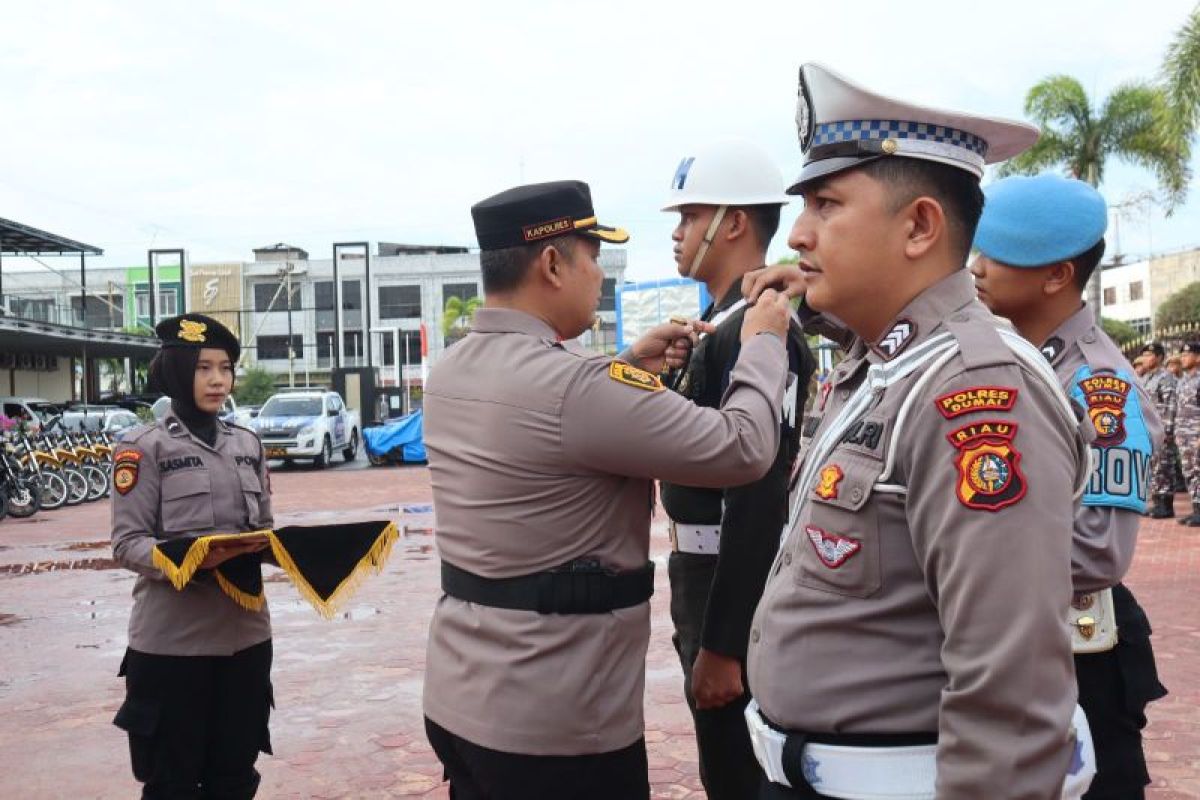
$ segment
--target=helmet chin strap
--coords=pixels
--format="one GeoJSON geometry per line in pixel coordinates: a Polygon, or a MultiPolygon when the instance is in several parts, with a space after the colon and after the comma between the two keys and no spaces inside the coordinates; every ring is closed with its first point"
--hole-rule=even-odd
{"type": "Polygon", "coordinates": [[[688,278],[694,278],[715,237],[718,228],[722,222],[728,207],[720,204],[709,225],[699,248],[687,274],[688,278]]]}

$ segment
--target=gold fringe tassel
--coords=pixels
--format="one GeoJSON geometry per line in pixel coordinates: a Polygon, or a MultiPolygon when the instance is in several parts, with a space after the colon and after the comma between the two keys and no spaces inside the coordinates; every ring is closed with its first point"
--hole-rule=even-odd
{"type": "Polygon", "coordinates": [[[180,566],[176,566],[156,545],[152,551],[152,563],[163,572],[177,590],[182,591],[207,556],[213,541],[235,539],[251,534],[273,536],[273,530],[263,529],[244,534],[215,534],[197,538],[191,545],[180,566]]]}
{"type": "Polygon", "coordinates": [[[361,582],[370,574],[377,574],[381,572],[398,537],[398,530],[394,522],[390,522],[381,532],[366,554],[362,557],[348,576],[340,583],[327,600],[323,600],[303,575],[283,545],[274,531],[266,531],[274,554],[279,565],[289,576],[300,593],[323,618],[330,619],[336,614],[338,605],[355,592],[361,582]]]}
{"type": "Polygon", "coordinates": [[[265,602],[265,591],[256,596],[246,593],[225,578],[218,568],[214,570],[218,584],[224,593],[244,609],[256,612],[261,610],[265,602]]]}

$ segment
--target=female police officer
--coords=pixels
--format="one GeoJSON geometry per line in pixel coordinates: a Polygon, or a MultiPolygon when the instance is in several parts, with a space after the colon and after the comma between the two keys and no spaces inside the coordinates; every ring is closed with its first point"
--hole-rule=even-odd
{"type": "Polygon", "coordinates": [[[266,548],[266,540],[210,549],[195,578],[178,592],[155,566],[152,555],[156,541],[181,536],[249,531],[273,526],[264,454],[256,436],[248,430],[218,420],[217,415],[232,388],[240,346],[233,334],[217,321],[196,313],[166,319],[155,328],[163,346],[150,366],[151,379],[171,397],[171,409],[159,422],[134,429],[115,450],[112,542],[116,561],[138,574],[129,631],[129,644],[120,672],[126,679],[127,697],[113,722],[128,733],[134,777],[144,783],[143,798],[253,798],[260,780],[254,765],[259,751],[270,753],[268,722],[272,700],[270,673],[272,654],[270,619],[264,603],[258,611],[243,609],[221,590],[211,570],[227,560],[266,548]]]}

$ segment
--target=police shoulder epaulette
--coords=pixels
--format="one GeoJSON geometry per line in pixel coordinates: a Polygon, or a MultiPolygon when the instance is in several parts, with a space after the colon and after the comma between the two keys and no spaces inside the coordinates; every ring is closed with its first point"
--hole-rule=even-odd
{"type": "Polygon", "coordinates": [[[1076,343],[1084,357],[1085,363],[1094,371],[1128,371],[1128,362],[1114,343],[1098,326],[1095,326],[1078,339],[1076,343]]]}
{"type": "Polygon", "coordinates": [[[122,435],[121,440],[117,445],[124,444],[131,444],[136,442],[158,427],[153,423],[143,423],[130,429],[122,435]]]}
{"type": "Polygon", "coordinates": [[[238,423],[230,421],[225,421],[224,423],[227,427],[254,435],[257,439],[257,434],[251,429],[238,423]]]}
{"type": "Polygon", "coordinates": [[[953,315],[945,322],[946,329],[954,336],[959,345],[959,357],[964,367],[968,369],[1014,363],[1016,359],[1009,347],[1005,344],[993,321],[976,315],[961,312],[953,315]]]}

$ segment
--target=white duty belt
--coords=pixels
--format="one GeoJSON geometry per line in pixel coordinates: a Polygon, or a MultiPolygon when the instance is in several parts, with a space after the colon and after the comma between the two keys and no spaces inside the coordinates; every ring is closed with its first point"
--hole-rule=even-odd
{"type": "Polygon", "coordinates": [[[718,555],[720,546],[721,525],[694,525],[679,523],[670,519],[668,529],[672,550],[678,552],[705,555],[718,555]]]}
{"type": "MultiPolygon", "coordinates": [[[[884,747],[865,747],[805,743],[799,753],[799,772],[813,789],[822,795],[843,800],[936,800],[936,745],[884,747]]],[[[772,727],[765,721],[755,700],[751,699],[744,711],[755,756],[768,779],[787,787],[793,787],[784,770],[784,749],[788,735],[772,727]]],[[[1089,726],[1081,708],[1076,705],[1072,720],[1075,749],[1061,792],[1062,800],[1079,800],[1087,790],[1096,771],[1095,755],[1089,726]]]]}

